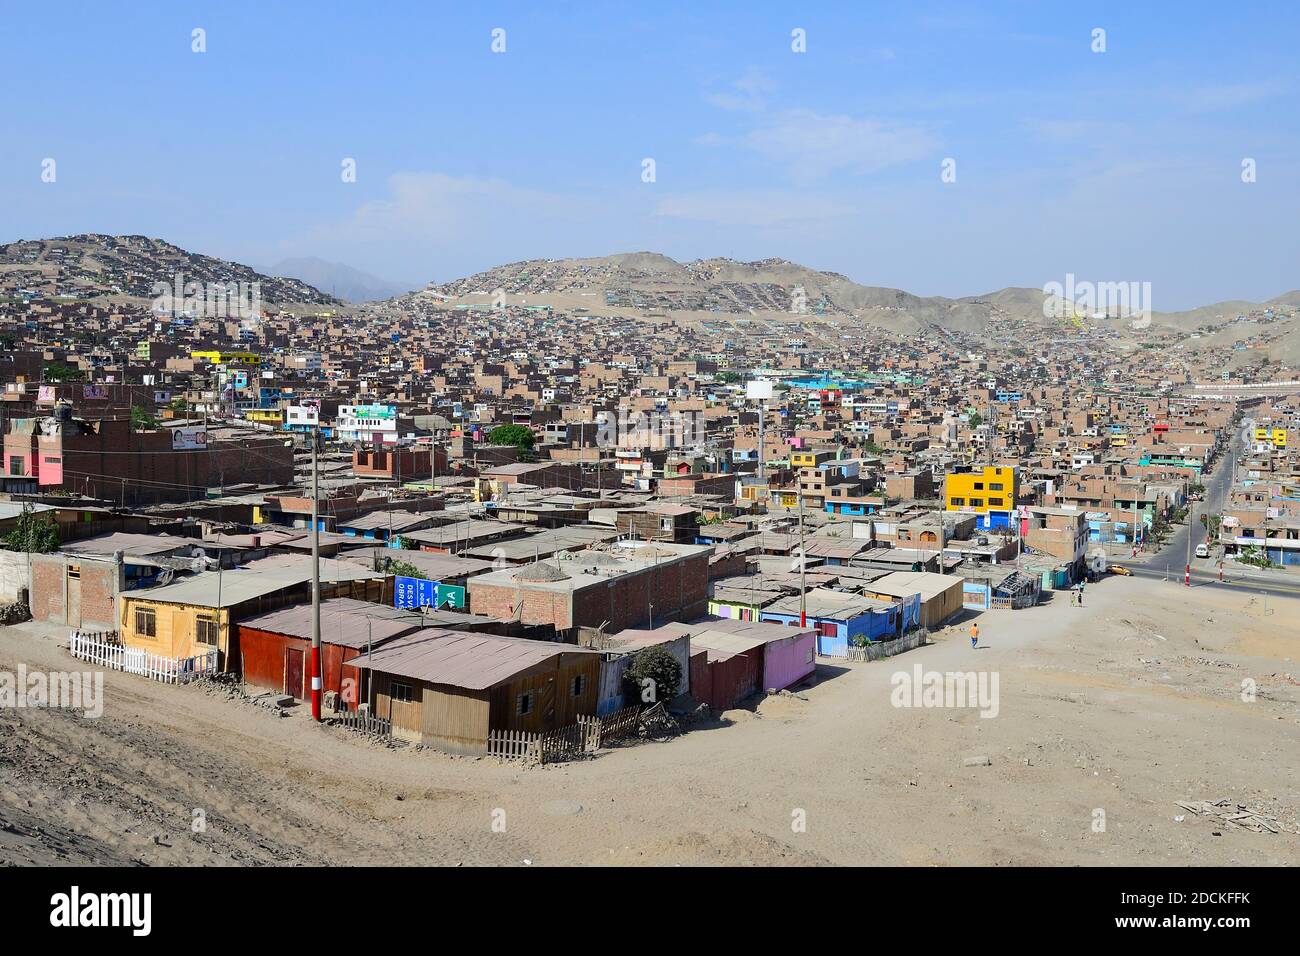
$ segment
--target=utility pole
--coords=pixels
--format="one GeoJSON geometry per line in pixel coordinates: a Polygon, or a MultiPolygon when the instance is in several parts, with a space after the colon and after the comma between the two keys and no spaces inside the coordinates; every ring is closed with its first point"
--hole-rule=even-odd
{"type": "Polygon", "coordinates": [[[321,671],[320,664],[321,642],[319,542],[319,495],[318,462],[319,423],[312,430],[312,504],[311,508],[312,524],[311,542],[312,550],[312,613],[311,690],[312,720],[321,722],[321,671]]]}
{"type": "Polygon", "coordinates": [[[806,555],[804,549],[803,495],[802,489],[796,484],[799,504],[799,544],[800,566],[800,628],[806,628],[806,555]]]}
{"type": "Polygon", "coordinates": [[[1193,534],[1193,530],[1195,519],[1195,503],[1191,502],[1188,518],[1187,549],[1187,556],[1185,570],[1185,586],[1190,587],[1190,573],[1191,545],[1193,534]]]}

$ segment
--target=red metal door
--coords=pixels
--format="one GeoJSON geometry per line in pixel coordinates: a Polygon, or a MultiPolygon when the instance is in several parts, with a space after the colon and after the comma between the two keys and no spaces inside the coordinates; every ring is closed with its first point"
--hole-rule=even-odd
{"type": "Polygon", "coordinates": [[[286,648],[285,677],[284,693],[292,695],[295,699],[306,699],[304,687],[304,653],[302,649],[286,648]]]}

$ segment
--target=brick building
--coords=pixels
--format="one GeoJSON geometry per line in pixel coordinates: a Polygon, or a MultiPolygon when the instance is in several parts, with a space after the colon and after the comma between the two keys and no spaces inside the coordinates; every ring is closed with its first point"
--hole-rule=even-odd
{"type": "Polygon", "coordinates": [[[657,622],[690,620],[707,613],[709,564],[713,547],[662,543],[625,542],[607,549],[560,553],[551,559],[478,576],[469,580],[470,605],[476,613],[531,626],[552,627],[557,638],[576,639],[577,627],[602,628],[608,633],[657,622]]]}
{"type": "Polygon", "coordinates": [[[41,492],[61,491],[107,500],[123,507],[203,499],[208,488],[237,483],[287,484],[293,481],[293,450],[278,438],[242,436],[210,441],[203,426],[133,430],[128,419],[85,420],[72,418],[66,405],[54,417],[11,420],[4,441],[4,465],[7,476],[32,478],[41,492]]]}

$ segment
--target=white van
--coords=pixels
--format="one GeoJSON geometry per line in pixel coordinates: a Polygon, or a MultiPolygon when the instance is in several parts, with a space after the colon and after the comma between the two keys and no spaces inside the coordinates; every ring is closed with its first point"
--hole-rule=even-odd
{"type": "Polygon", "coordinates": [[[1210,555],[1209,546],[1203,542],[1196,546],[1195,553],[1197,558],[1208,558],[1210,555]]]}

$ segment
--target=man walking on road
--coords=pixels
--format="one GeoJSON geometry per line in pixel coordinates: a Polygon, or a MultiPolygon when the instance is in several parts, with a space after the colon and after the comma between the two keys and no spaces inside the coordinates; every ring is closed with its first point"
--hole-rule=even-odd
{"type": "Polygon", "coordinates": [[[972,622],[970,630],[971,645],[974,650],[978,644],[978,627],[977,623],[972,622]]]}

